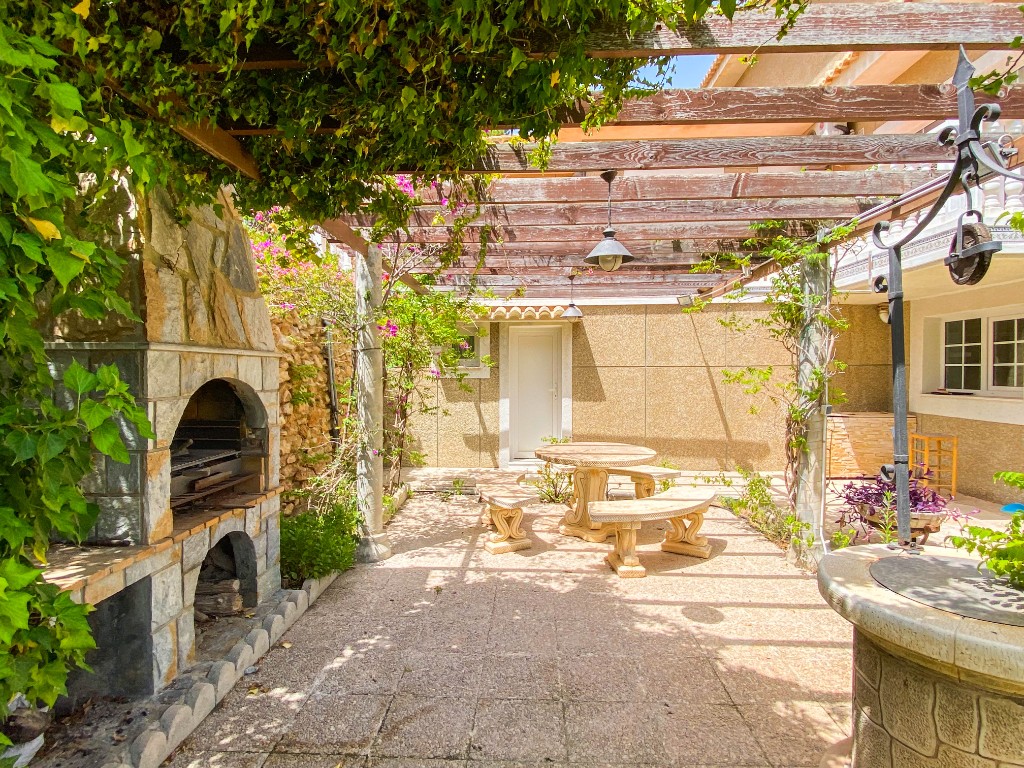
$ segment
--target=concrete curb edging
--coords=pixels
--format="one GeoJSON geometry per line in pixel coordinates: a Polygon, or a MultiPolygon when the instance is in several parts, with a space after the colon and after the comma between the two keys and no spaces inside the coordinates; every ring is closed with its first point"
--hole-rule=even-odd
{"type": "Polygon", "coordinates": [[[198,677],[190,687],[184,687],[177,701],[171,701],[168,706],[153,714],[154,721],[126,747],[121,746],[101,768],[157,768],[202,722],[243,676],[246,669],[269,651],[295,622],[337,578],[337,573],[320,579],[307,579],[299,590],[289,590],[273,611],[264,618],[261,626],[253,629],[228,652],[226,659],[214,663],[204,677],[198,677]]]}

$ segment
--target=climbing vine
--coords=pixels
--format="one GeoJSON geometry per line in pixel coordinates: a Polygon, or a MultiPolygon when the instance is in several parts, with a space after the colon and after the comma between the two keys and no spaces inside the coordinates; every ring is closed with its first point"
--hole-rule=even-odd
{"type": "Polygon", "coordinates": [[[52,704],[64,690],[67,666],[81,666],[92,643],[85,608],[42,580],[38,564],[45,563],[51,536],[77,542],[90,530],[98,511],[77,487],[91,468],[93,450],[122,463],[129,459],[121,434],[132,425],[142,436],[153,437],[145,417],[112,365],[90,371],[76,363],[60,368],[47,358],[42,329],[72,315],[97,319],[111,312],[133,317],[133,311],[118,291],[125,261],[112,245],[113,234],[89,215],[117,192],[123,179],[114,170],[132,161],[140,178],[149,170],[129,125],[114,131],[89,119],[81,91],[58,75],[60,51],[43,39],[0,23],[0,131],[0,415],[0,653],[0,718],[5,718],[10,700],[20,692],[30,701],[52,704]]]}
{"type": "MultiPolygon", "coordinates": [[[[813,234],[804,237],[779,233],[786,231],[785,222],[768,221],[752,224],[754,236],[743,244],[751,252],[743,254],[711,254],[694,268],[698,271],[711,272],[726,268],[750,268],[754,259],[771,261],[777,268],[771,275],[769,288],[764,297],[765,313],[750,319],[741,314],[733,313],[719,320],[723,326],[741,332],[759,327],[785,348],[791,357],[793,376],[788,371],[781,374],[772,366],[755,366],[723,371],[724,381],[742,388],[745,393],[755,399],[750,411],[757,412],[761,406],[756,399],[776,405],[784,414],[786,435],[785,452],[785,485],[791,503],[795,503],[797,476],[807,448],[808,421],[812,415],[829,402],[841,402],[842,393],[831,384],[834,375],[845,370],[845,364],[835,359],[835,344],[839,334],[848,328],[848,322],[841,315],[836,304],[835,271],[839,261],[830,258],[828,245],[844,241],[853,231],[852,225],[832,227],[820,240],[813,234]]],[[[741,288],[724,297],[726,301],[738,301],[748,296],[747,289],[741,288]]],[[[709,301],[697,299],[688,312],[699,311],[708,305],[709,301]]],[[[800,225],[814,232],[815,222],[804,222],[800,225]]]]}

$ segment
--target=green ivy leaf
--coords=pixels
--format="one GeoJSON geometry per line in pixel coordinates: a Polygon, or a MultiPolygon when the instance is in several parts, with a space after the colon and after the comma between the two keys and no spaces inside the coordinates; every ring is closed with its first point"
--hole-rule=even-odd
{"type": "Polygon", "coordinates": [[[31,458],[36,454],[37,444],[37,438],[29,433],[19,430],[13,430],[8,433],[3,443],[11,449],[15,456],[16,461],[21,462],[25,461],[31,458]]]}
{"type": "Polygon", "coordinates": [[[53,182],[43,171],[41,165],[29,156],[24,156],[8,146],[0,151],[0,156],[8,163],[10,176],[16,188],[16,194],[22,198],[29,198],[41,194],[55,194],[57,190],[53,182]]]}
{"type": "Polygon", "coordinates": [[[86,399],[81,402],[79,408],[79,416],[89,430],[94,430],[102,423],[113,415],[112,409],[104,404],[90,399],[86,399]]]}
{"type": "Polygon", "coordinates": [[[0,591],[0,644],[8,645],[12,642],[15,632],[28,628],[30,615],[29,607],[30,595],[24,592],[12,591],[0,591]]]}
{"type": "Polygon", "coordinates": [[[75,359],[64,373],[62,379],[65,386],[70,390],[80,396],[92,391],[95,389],[99,381],[98,377],[86,369],[75,359]]]}
{"type": "Polygon", "coordinates": [[[80,275],[86,266],[86,261],[71,254],[60,248],[48,248],[46,251],[47,263],[62,286],[66,288],[70,282],[80,275]]]}
{"type": "Polygon", "coordinates": [[[92,443],[97,450],[120,463],[129,463],[130,457],[121,437],[119,426],[113,419],[109,419],[90,433],[92,443]]]}
{"type": "Polygon", "coordinates": [[[21,590],[33,583],[42,572],[15,559],[2,559],[0,562],[0,577],[6,584],[8,588],[15,590],[21,590]]]}
{"type": "Polygon", "coordinates": [[[46,434],[44,438],[38,442],[38,453],[40,460],[45,463],[59,455],[67,446],[67,438],[57,432],[51,432],[46,434]]]}

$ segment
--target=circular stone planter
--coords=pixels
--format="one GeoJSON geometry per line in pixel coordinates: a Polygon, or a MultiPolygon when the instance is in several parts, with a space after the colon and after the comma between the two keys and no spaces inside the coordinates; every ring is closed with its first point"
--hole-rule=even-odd
{"type": "Polygon", "coordinates": [[[951,551],[931,546],[918,556],[888,549],[884,544],[846,548],[825,557],[818,566],[819,590],[831,607],[854,625],[853,727],[854,733],[852,768],[914,768],[928,766],[947,768],[1024,768],[1024,627],[970,618],[904,597],[878,583],[869,570],[880,558],[950,556],[951,551]]]}

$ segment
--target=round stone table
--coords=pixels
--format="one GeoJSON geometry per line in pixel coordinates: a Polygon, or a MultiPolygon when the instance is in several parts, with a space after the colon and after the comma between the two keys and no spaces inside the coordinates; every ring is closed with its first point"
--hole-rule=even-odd
{"type": "Polygon", "coordinates": [[[550,444],[535,451],[536,456],[544,461],[576,467],[573,476],[573,499],[559,526],[560,532],[565,535],[578,537],[591,542],[602,542],[615,532],[615,525],[610,523],[596,524],[591,521],[588,511],[588,503],[605,500],[607,493],[609,469],[636,466],[647,463],[656,457],[656,452],[648,448],[631,444],[607,442],[572,442],[550,444]]]}
{"type": "MultiPolygon", "coordinates": [[[[951,556],[977,564],[977,560],[942,547],[925,547],[923,555],[911,555],[879,544],[846,548],[828,555],[819,563],[818,588],[830,606],[854,625],[853,725],[854,737],[852,768],[897,768],[904,766],[1015,768],[1024,766],[1024,627],[966,617],[899,594],[876,581],[870,567],[882,558],[933,558],[935,568],[951,556]]],[[[945,584],[923,584],[919,592],[950,590],[948,598],[932,601],[954,610],[963,598],[954,594],[960,579],[953,577],[945,584]]]]}

